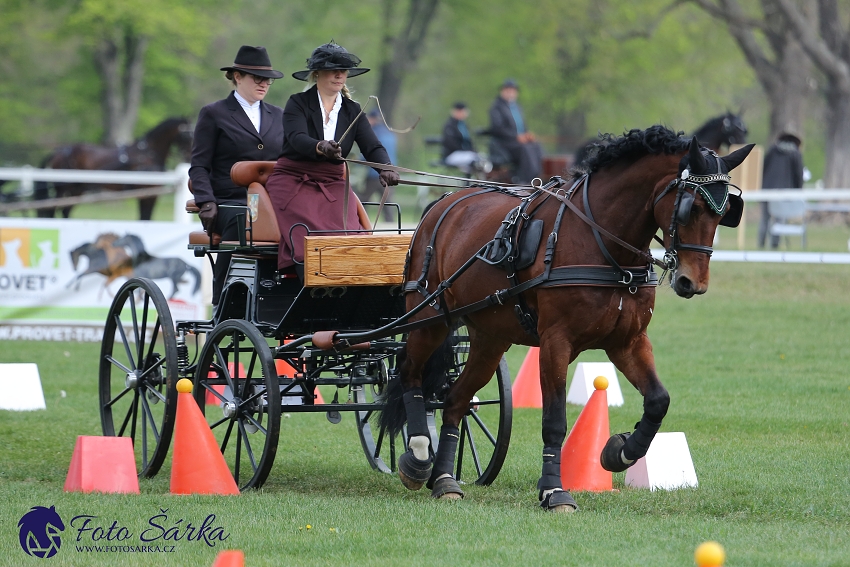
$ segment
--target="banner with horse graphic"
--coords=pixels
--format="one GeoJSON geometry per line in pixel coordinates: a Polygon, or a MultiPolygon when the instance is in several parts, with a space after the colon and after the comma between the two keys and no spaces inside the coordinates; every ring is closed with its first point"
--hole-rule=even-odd
{"type": "Polygon", "coordinates": [[[204,259],[195,257],[187,247],[189,231],[195,227],[179,223],[154,222],[24,219],[0,218],[0,339],[63,340],[101,341],[100,331],[115,293],[129,277],[145,277],[154,280],[168,300],[169,308],[176,319],[205,319],[208,311],[202,297],[201,275],[204,259]]]}

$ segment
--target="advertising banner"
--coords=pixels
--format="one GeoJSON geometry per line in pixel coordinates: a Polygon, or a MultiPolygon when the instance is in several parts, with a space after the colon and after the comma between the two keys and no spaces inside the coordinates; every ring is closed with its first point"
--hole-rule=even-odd
{"type": "Polygon", "coordinates": [[[114,295],[125,281],[132,277],[148,277],[159,286],[168,302],[174,320],[204,319],[208,316],[201,294],[201,272],[205,258],[197,258],[187,247],[189,231],[199,228],[193,225],[164,222],[67,220],[14,218],[0,218],[0,339],[101,341],[100,333],[114,295]]]}

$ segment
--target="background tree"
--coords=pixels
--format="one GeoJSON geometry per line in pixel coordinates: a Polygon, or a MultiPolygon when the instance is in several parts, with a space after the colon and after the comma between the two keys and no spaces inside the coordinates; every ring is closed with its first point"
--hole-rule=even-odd
{"type": "Polygon", "coordinates": [[[826,168],[824,180],[825,187],[850,187],[850,161],[846,158],[850,152],[850,33],[847,26],[847,19],[850,14],[850,7],[843,1],[840,7],[837,0],[816,0],[817,11],[808,13],[788,0],[773,0],[802,45],[814,63],[826,75],[827,85],[825,90],[826,106],[825,128],[826,132],[826,168]]]}

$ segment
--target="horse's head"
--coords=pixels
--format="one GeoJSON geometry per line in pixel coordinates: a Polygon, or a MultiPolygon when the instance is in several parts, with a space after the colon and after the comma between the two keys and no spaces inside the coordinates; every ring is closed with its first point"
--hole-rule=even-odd
{"type": "Polygon", "coordinates": [[[726,145],[741,144],[745,144],[748,132],[748,129],[741,116],[727,112],[722,121],[722,132],[725,138],[726,145]]]}
{"type": "Polygon", "coordinates": [[[702,148],[694,136],[687,152],[680,160],[677,177],[670,182],[654,200],[654,214],[659,226],[665,229],[664,242],[666,253],[664,259],[671,274],[671,286],[679,296],[687,298],[703,293],[707,290],[709,279],[709,260],[713,251],[712,244],[718,224],[733,227],[739,224],[743,211],[743,202],[740,195],[729,191],[730,178],[729,172],[743,162],[753,147],[752,143],[722,158],[709,149],[702,148]]]}

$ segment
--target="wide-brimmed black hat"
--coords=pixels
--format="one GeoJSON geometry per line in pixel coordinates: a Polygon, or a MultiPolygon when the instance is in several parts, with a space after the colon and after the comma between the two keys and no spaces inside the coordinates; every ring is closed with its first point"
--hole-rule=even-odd
{"type": "Polygon", "coordinates": [[[263,77],[277,79],[284,77],[282,72],[273,69],[269,57],[265,48],[260,46],[241,46],[232,65],[220,68],[223,71],[237,71],[263,77]]]}
{"type": "Polygon", "coordinates": [[[371,69],[358,67],[361,63],[361,59],[333,41],[332,39],[330,42],[317,47],[306,61],[307,69],[293,73],[292,77],[298,80],[306,81],[313,71],[330,70],[347,70],[349,77],[357,76],[367,72],[371,69]]]}

